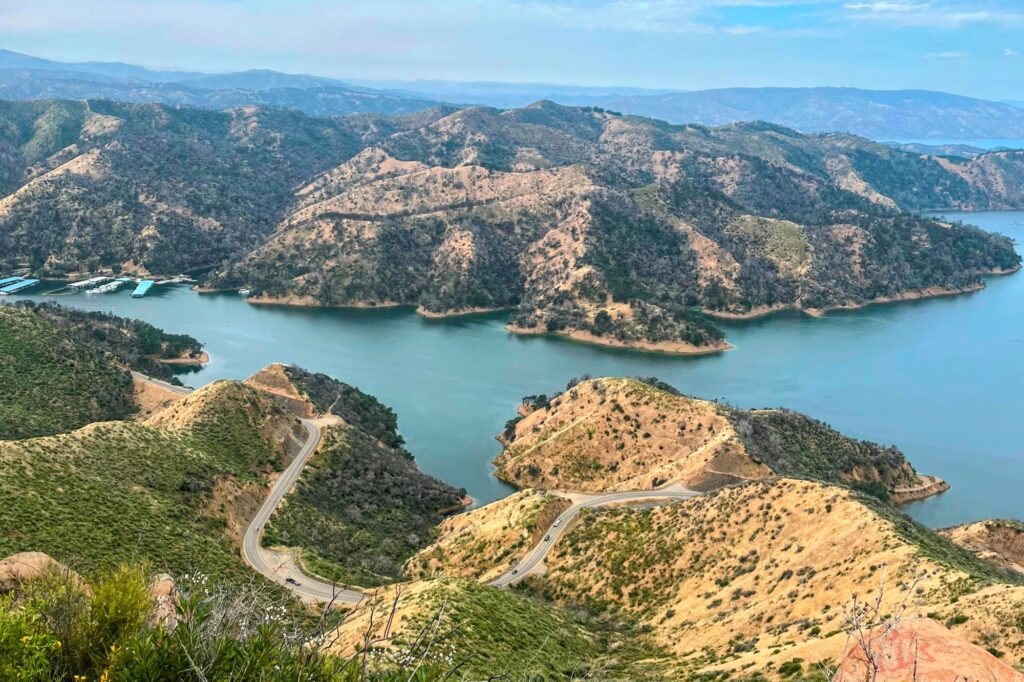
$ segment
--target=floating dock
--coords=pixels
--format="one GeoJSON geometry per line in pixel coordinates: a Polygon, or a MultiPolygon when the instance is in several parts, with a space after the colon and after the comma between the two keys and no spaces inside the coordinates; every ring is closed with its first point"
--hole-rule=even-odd
{"type": "Polygon", "coordinates": [[[130,296],[133,298],[142,298],[148,293],[155,283],[153,280],[142,280],[137,286],[130,296]]]}
{"type": "Polygon", "coordinates": [[[132,281],[130,278],[118,278],[86,291],[86,295],[111,293],[117,290],[125,284],[132,281]]]}
{"type": "Polygon", "coordinates": [[[6,295],[13,294],[36,285],[41,280],[35,279],[19,279],[19,281],[0,288],[0,295],[6,295]]]}
{"type": "Polygon", "coordinates": [[[89,279],[71,283],[67,285],[74,290],[84,290],[100,284],[109,280],[111,277],[102,276],[98,276],[89,279]]]}

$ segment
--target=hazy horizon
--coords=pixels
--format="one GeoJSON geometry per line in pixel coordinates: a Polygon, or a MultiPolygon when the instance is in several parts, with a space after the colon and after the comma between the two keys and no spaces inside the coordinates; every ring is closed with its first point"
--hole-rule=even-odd
{"type": "Polygon", "coordinates": [[[441,0],[429,3],[406,0],[336,2],[320,0],[242,2],[238,0],[96,0],[87,7],[65,0],[39,0],[31,5],[0,7],[0,41],[7,49],[58,61],[111,61],[150,67],[212,73],[264,69],[358,81],[403,81],[428,80],[683,90],[737,87],[850,87],[891,90],[914,89],[942,91],[995,100],[1024,100],[1024,9],[1007,0],[490,0],[441,0]]]}

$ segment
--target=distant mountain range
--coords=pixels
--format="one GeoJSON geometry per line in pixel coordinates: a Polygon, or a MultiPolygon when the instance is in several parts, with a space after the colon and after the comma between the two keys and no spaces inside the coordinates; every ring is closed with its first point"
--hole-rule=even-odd
{"type": "Polygon", "coordinates": [[[880,91],[849,88],[732,88],[687,92],[641,88],[573,86],[536,83],[459,82],[436,80],[400,81],[345,80],[264,70],[219,74],[154,70],[129,64],[92,62],[63,63],[0,49],[0,98],[11,100],[56,99],[107,99],[131,102],[149,102],[219,109],[241,106],[263,106],[295,109],[317,117],[358,113],[409,114],[445,103],[515,109],[543,99],[570,106],[590,106],[678,123],[697,123],[712,126],[757,119],[783,125],[802,132],[846,132],[881,140],[937,140],[1024,139],[1024,101],[997,102],[924,90],[880,91]]]}
{"type": "Polygon", "coordinates": [[[409,96],[354,86],[333,79],[260,70],[223,74],[170,71],[155,71],[136,66],[116,63],[60,63],[0,49],[0,98],[11,100],[67,99],[106,99],[129,102],[186,105],[215,109],[243,106],[279,107],[299,110],[316,117],[357,113],[405,114],[420,111],[435,106],[437,102],[413,95],[409,96]]]}

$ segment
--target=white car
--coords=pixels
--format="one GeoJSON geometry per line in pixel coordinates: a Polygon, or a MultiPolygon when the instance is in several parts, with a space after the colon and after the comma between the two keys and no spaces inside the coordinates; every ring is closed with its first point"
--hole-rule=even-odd
{"type": "Polygon", "coordinates": [[[556,528],[560,525],[561,521],[561,519],[556,519],[554,523],[553,522],[552,527],[556,528]]]}

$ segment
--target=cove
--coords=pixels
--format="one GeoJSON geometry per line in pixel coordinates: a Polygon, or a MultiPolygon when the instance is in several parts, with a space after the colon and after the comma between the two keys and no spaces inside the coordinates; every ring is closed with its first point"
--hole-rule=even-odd
{"type": "MultiPolygon", "coordinates": [[[[494,438],[525,394],[557,392],[574,376],[657,376],[690,395],[718,399],[743,408],[782,406],[809,414],[852,436],[900,447],[920,472],[942,476],[953,486],[948,493],[904,508],[911,516],[930,526],[941,527],[987,517],[1024,517],[1024,274],[991,278],[985,291],[960,296],[876,306],[814,318],[785,312],[757,320],[721,324],[735,349],[715,356],[685,357],[598,348],[556,338],[514,336],[503,329],[507,313],[431,321],[407,309],[337,310],[248,305],[235,294],[198,295],[185,287],[163,287],[143,299],[131,299],[129,291],[94,296],[24,297],[140,318],[170,331],[190,333],[205,343],[212,360],[206,367],[181,379],[194,387],[222,378],[242,379],[272,362],[292,363],[337,377],[374,395],[397,411],[400,428],[420,466],[428,473],[467,490],[481,504],[507,495],[512,489],[492,477],[490,460],[501,450],[494,438]]],[[[1024,212],[950,215],[1020,240],[1024,235],[1024,212]]]]}

